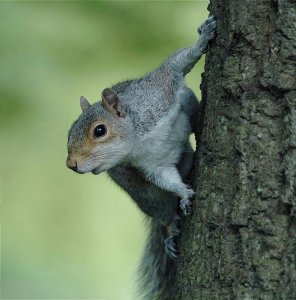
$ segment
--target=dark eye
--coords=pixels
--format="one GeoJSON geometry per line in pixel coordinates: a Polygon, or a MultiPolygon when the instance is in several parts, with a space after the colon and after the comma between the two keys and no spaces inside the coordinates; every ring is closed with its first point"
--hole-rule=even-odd
{"type": "Polygon", "coordinates": [[[103,136],[107,133],[107,129],[105,125],[101,124],[99,125],[97,125],[94,129],[94,136],[98,138],[103,136]]]}

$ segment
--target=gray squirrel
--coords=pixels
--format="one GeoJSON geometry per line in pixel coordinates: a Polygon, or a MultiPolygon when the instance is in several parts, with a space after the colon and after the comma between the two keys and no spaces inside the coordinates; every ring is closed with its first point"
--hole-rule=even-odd
{"type": "Polygon", "coordinates": [[[185,216],[191,213],[191,199],[196,193],[183,182],[188,175],[192,167],[194,152],[189,142],[189,135],[195,128],[195,118],[198,108],[198,102],[194,94],[184,83],[184,79],[207,49],[209,41],[214,38],[216,30],[216,21],[212,15],[198,29],[200,36],[197,42],[191,47],[178,50],[156,69],[139,79],[124,81],[102,91],[102,100],[91,105],[86,98],[81,97],[80,102],[82,113],[72,126],[68,136],[68,150],[67,167],[80,174],[91,172],[96,175],[104,171],[122,188],[128,193],[142,211],[150,217],[150,235],[140,268],[142,274],[141,281],[142,299],[151,300],[164,300],[171,299],[175,269],[175,260],[178,255],[175,238],[180,232],[178,225],[178,203],[185,216]]]}

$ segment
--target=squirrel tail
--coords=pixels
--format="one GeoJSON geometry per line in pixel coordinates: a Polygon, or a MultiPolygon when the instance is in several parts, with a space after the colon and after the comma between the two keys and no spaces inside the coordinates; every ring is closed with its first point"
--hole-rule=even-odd
{"type": "Polygon", "coordinates": [[[141,300],[168,300],[172,298],[174,288],[175,270],[176,266],[175,261],[166,254],[164,244],[164,226],[154,219],[151,219],[150,233],[143,257],[138,270],[140,274],[139,279],[139,292],[142,296],[141,300]]]}

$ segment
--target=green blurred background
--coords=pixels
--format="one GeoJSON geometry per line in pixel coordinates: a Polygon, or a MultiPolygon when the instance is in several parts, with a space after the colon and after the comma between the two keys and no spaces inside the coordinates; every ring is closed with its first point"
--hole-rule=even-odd
{"type": "MultiPolygon", "coordinates": [[[[65,168],[67,132],[72,122],[80,114],[79,99],[82,94],[92,102],[99,100],[102,89],[122,80],[139,77],[158,66],[165,58],[177,49],[192,44],[197,38],[196,28],[208,15],[207,6],[209,1],[181,2],[62,2],[12,1],[0,3],[0,142],[1,260],[1,298],[42,298],[76,299],[83,298],[114,300],[134,299],[135,270],[143,250],[146,232],[143,215],[129,198],[104,175],[94,176],[89,174],[81,176],[65,168]]],[[[203,60],[187,78],[188,85],[200,96],[199,86],[203,64],[203,60]]]]}

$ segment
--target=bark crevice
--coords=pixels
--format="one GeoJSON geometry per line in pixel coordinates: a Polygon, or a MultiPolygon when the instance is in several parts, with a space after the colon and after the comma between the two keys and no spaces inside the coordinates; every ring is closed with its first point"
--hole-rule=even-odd
{"type": "Polygon", "coordinates": [[[210,11],[218,18],[218,34],[207,55],[205,71],[202,77],[202,107],[197,136],[198,151],[196,161],[196,184],[198,192],[192,217],[182,221],[182,236],[180,240],[180,250],[181,254],[177,267],[177,293],[174,299],[296,299],[296,61],[296,2],[291,0],[255,1],[246,0],[238,1],[211,0],[210,11]]]}

